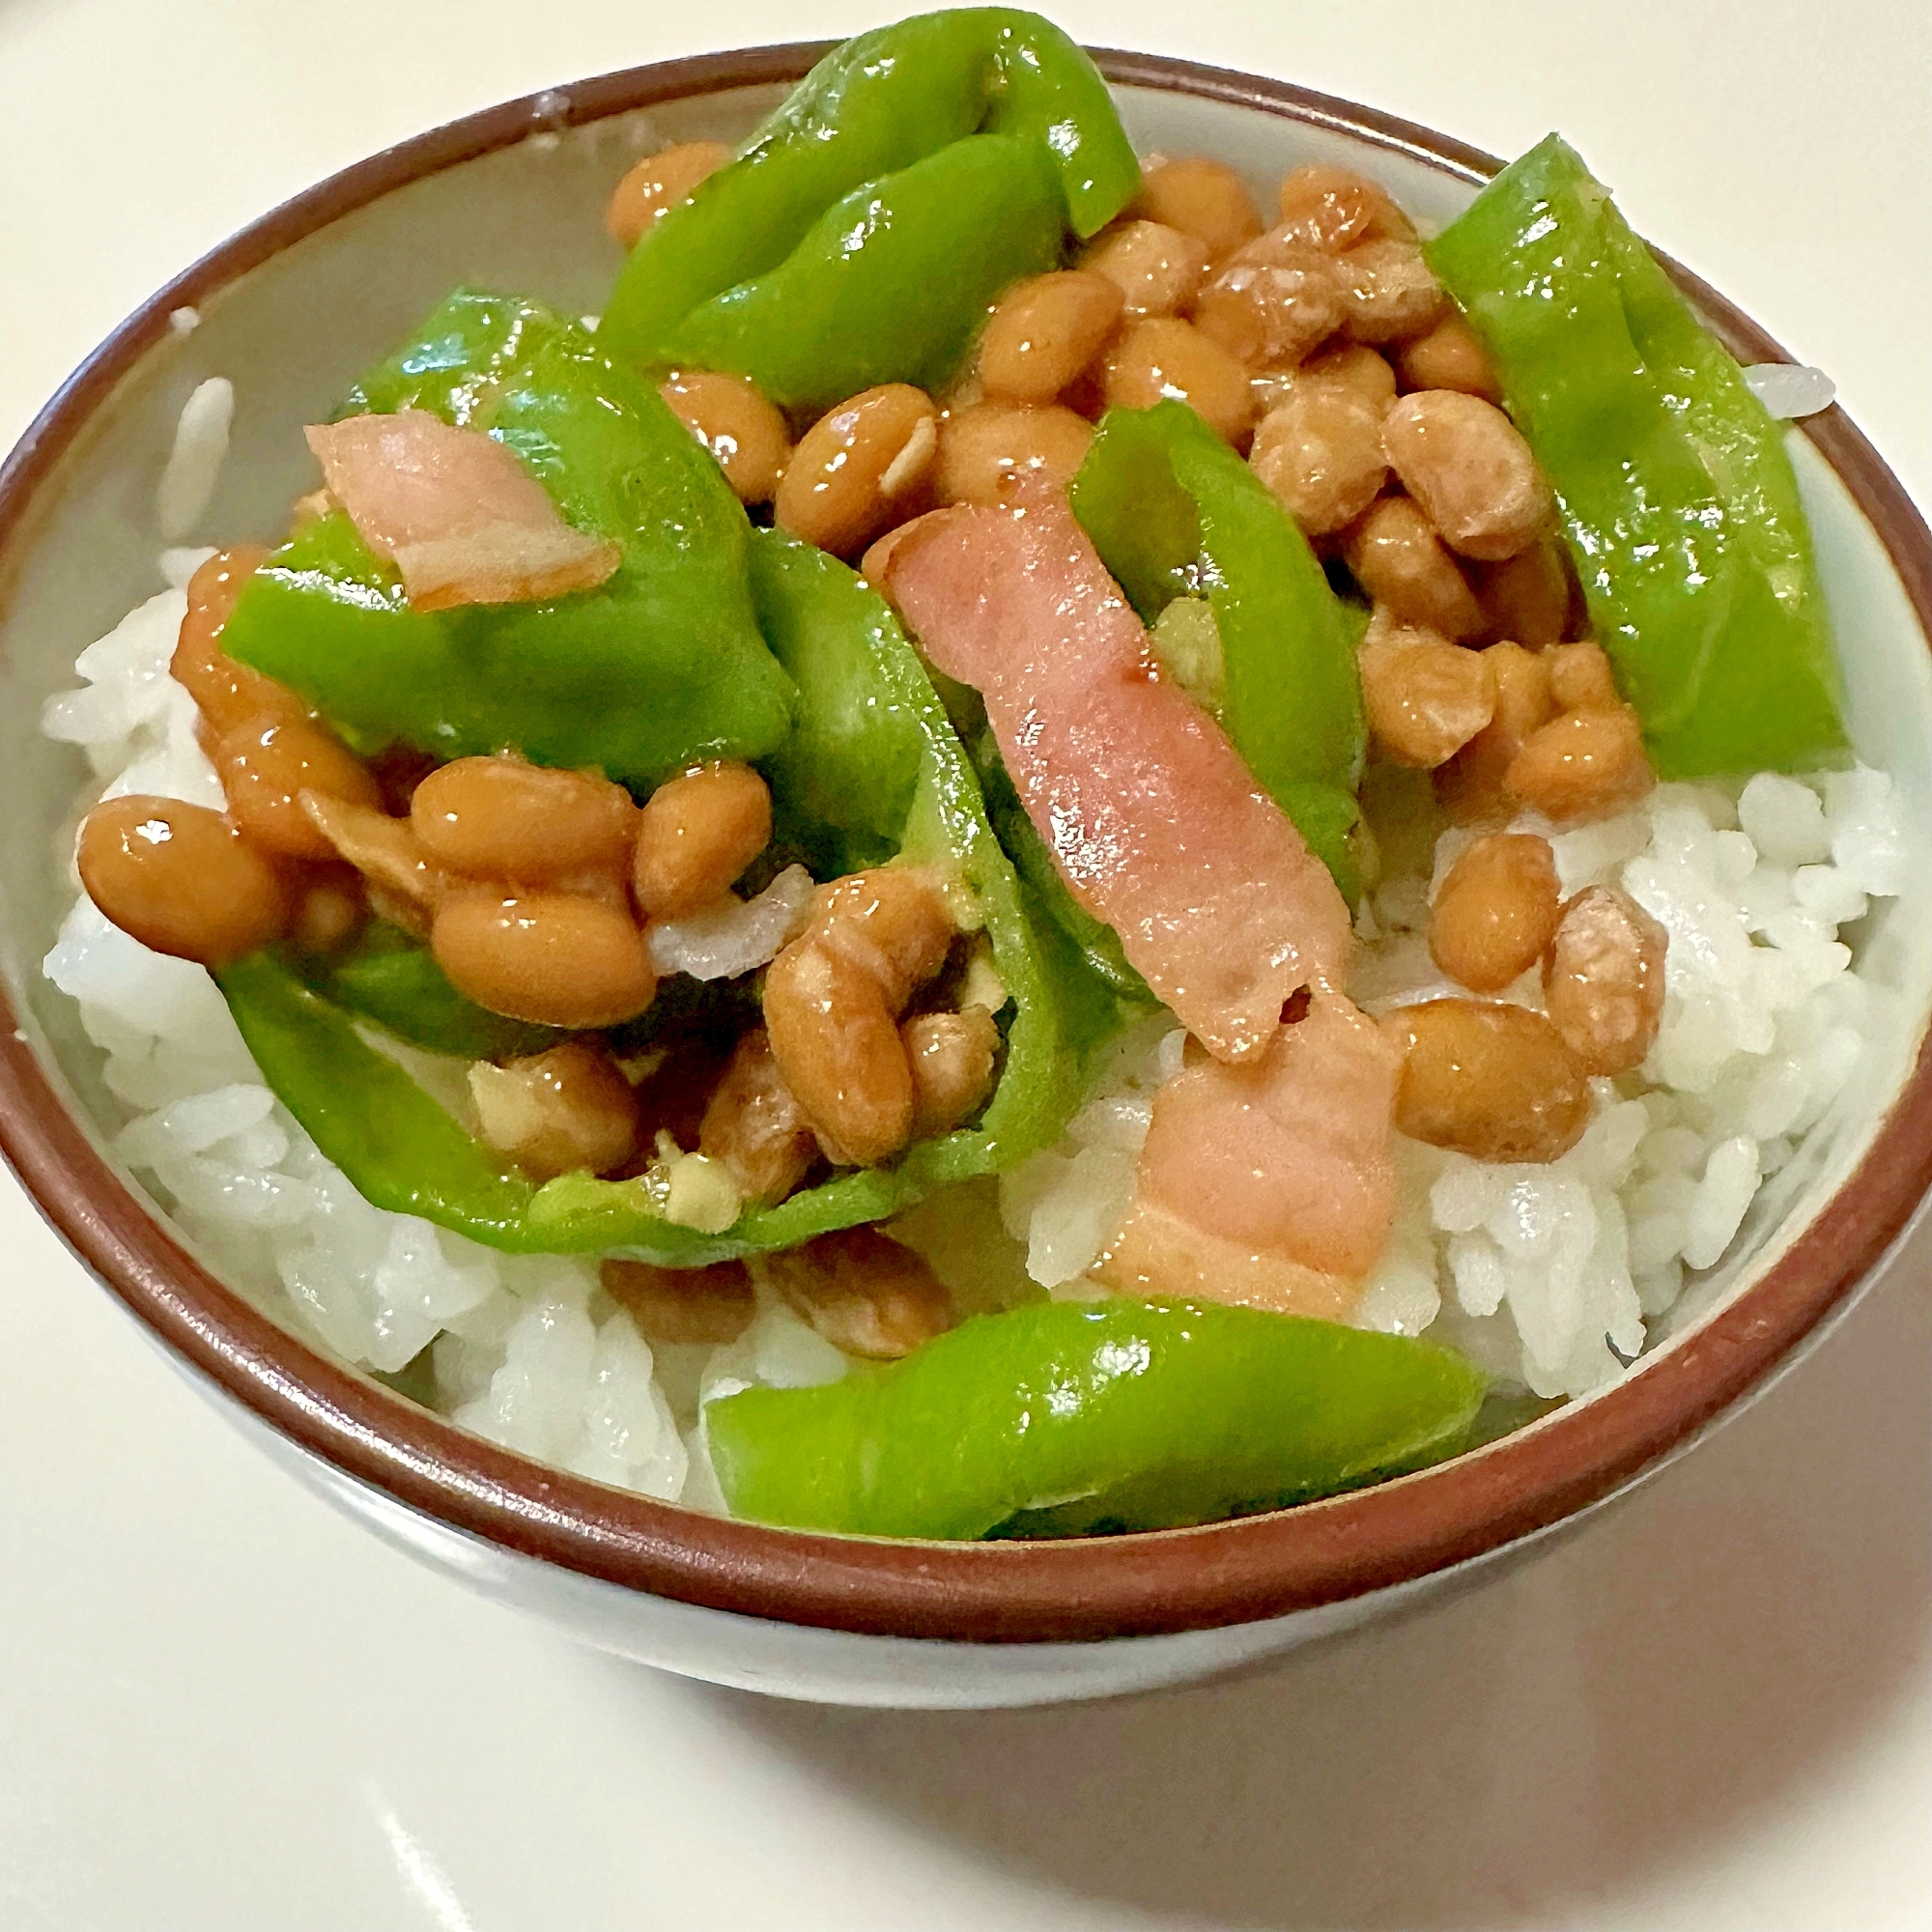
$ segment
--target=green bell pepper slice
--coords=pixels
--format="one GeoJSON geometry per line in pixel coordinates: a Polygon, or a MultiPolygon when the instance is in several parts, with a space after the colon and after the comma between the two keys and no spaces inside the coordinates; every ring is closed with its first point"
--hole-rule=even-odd
{"type": "Polygon", "coordinates": [[[538,1053],[566,1037],[557,1030],[520,1022],[487,1011],[457,991],[425,945],[387,922],[372,919],[347,947],[318,958],[290,957],[289,965],[307,987],[350,1013],[371,1021],[406,1043],[427,1052],[471,1060],[502,1060],[538,1053]]]}
{"type": "Polygon", "coordinates": [[[634,249],[604,315],[599,335],[613,353],[645,364],[666,364],[675,327],[700,305],[779,267],[831,206],[864,186],[905,169],[976,132],[1021,136],[1049,156],[1066,223],[1083,239],[1096,232],[1139,192],[1139,168],[1102,78],[1074,43],[1037,14],[979,7],[919,15],[850,39],[822,59],[742,148],[734,161],[702,183],[693,198],[660,216],[634,249]]]}
{"type": "Polygon", "coordinates": [[[969,752],[991,826],[1037,914],[1037,927],[1056,956],[1056,978],[1069,1003],[1081,1009],[1080,1038],[1091,1044],[1104,1043],[1132,1013],[1159,1006],[1143,977],[1127,962],[1115,930],[1081,908],[1068,890],[1048,848],[1033,825],[1009,774],[979,692],[927,666],[928,674],[956,734],[969,752]]]}
{"type": "Polygon", "coordinates": [[[1430,1343],[1241,1307],[1125,1300],[1046,1303],[973,1319],[892,1366],[858,1365],[842,1381],[814,1388],[753,1388],[715,1399],[705,1408],[706,1438],[724,1496],[734,1515],[785,1526],[877,1536],[951,1539],[1170,1528],[1294,1504],[1419,1468],[1461,1450],[1483,1399],[1486,1378],[1463,1358],[1430,1343]]]}
{"type": "Polygon", "coordinates": [[[514,449],[573,525],[622,545],[621,568],[599,589],[541,604],[472,607],[429,614],[412,610],[392,568],[371,553],[343,514],[327,515],[298,531],[251,578],[223,632],[225,650],[295,688],[364,745],[402,741],[445,758],[515,747],[539,764],[601,768],[613,779],[645,786],[699,757],[760,757],[784,740],[794,692],[758,634],[746,569],[751,526],[717,465],[645,382],[609,360],[582,327],[530,300],[461,290],[430,316],[415,341],[363,379],[342,413],[425,409],[455,424],[483,429],[514,449]]]}
{"type": "Polygon", "coordinates": [[[341,1168],[360,1194],[377,1208],[420,1217],[511,1253],[539,1251],[546,1242],[529,1228],[528,1211],[535,1189],[507,1160],[472,1137],[399,1064],[364,1041],[351,1014],[307,987],[279,954],[264,950],[220,969],[214,976],[244,1040],[269,1086],[328,1158],[341,1168]]]}
{"type": "Polygon", "coordinates": [[[1094,977],[1129,1009],[1151,1010],[1160,1005],[1141,974],[1127,961],[1118,932],[1077,903],[1013,786],[992,729],[983,724],[970,742],[989,820],[1022,881],[1075,955],[1083,972],[1094,977]]]}
{"type": "Polygon", "coordinates": [[[1144,621],[1153,626],[1175,598],[1199,597],[1211,609],[1221,650],[1220,689],[1203,694],[1256,778],[1289,814],[1352,903],[1360,888],[1350,837],[1361,818],[1355,797],[1366,752],[1366,727],[1355,655],[1355,626],[1294,522],[1243,461],[1187,405],[1169,399],[1145,410],[1108,411],[1068,493],[1073,512],[1144,621]]]}
{"type": "Polygon", "coordinates": [[[1430,261],[1490,350],[1512,414],[1552,481],[1596,631],[1642,724],[1653,764],[1664,779],[1814,768],[1841,760],[1847,747],[1831,627],[1785,436],[1575,152],[1553,135],[1503,171],[1426,250],[1430,261]]]}
{"type": "Polygon", "coordinates": [[[781,265],[696,306],[666,334],[659,354],[669,364],[726,371],[748,377],[772,402],[811,417],[867,387],[895,381],[937,389],[963,358],[990,305],[1009,284],[1058,265],[1065,218],[1061,193],[1044,145],[1009,134],[967,136],[896,173],[862,186],[827,210],[781,265]]]}

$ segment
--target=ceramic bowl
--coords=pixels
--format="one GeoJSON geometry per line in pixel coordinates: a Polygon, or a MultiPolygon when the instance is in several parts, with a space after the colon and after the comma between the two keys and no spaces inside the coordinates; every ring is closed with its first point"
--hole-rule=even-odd
{"type": "MultiPolygon", "coordinates": [[[[1603,1507],[1745,1403],[1841,1313],[1904,1229],[1932,1176],[1932,1065],[1922,1041],[1932,992],[1932,870],[1868,921],[1861,967],[1895,994],[1865,1094],[1769,1184],[1754,1207],[1745,1257],[1698,1283],[1655,1349],[1619,1384],[1427,1473],[1293,1511],[1179,1532],[1037,1545],[898,1544],[789,1533],[684,1511],[540,1466],[478,1439],[323,1355],[213,1277],[154,1198],[107,1151],[120,1119],[71,1005],[37,974],[64,906],[58,839],[81,776],[76,754],[37,735],[41,700],[70,683],[75,651],[156,589],[153,494],[183,399],[208,374],[231,377],[240,401],[232,451],[197,539],[270,538],[311,477],[299,432],[458,281],[529,289],[577,311],[599,306],[618,263],[600,219],[608,190],[632,158],[670,140],[741,136],[823,49],[792,45],[648,67],[503,105],[421,136],[338,175],[245,230],[157,294],[106,341],[46,408],[0,474],[0,859],[7,1013],[0,1014],[0,1135],[22,1181],[81,1260],[260,1447],[396,1544],[610,1650],[707,1679],[796,1696],[897,1705],[1002,1705],[1094,1695],[1180,1681],[1253,1661],[1472,1579],[1603,1507]]],[[[1851,720],[1864,758],[1897,775],[1915,827],[1932,827],[1932,543],[1901,488],[1835,409],[1793,440],[1847,662],[1851,720]]],[[[1378,176],[1426,223],[1452,218],[1497,164],[1486,156],[1387,117],[1278,83],[1141,56],[1100,56],[1138,148],[1219,156],[1250,174],[1259,194],[1303,160],[1340,161],[1378,176]]],[[[1753,324],[1687,277],[1709,321],[1745,362],[1783,359],[1753,324]]]]}

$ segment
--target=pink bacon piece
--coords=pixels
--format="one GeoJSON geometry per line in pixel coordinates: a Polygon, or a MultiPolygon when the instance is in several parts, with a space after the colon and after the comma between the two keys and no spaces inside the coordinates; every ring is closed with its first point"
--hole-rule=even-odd
{"type": "Polygon", "coordinates": [[[1233,1063],[1264,1051],[1278,1030],[1283,1003],[1310,981],[1340,981],[1350,944],[1350,913],[1329,874],[1275,802],[1261,790],[1216,721],[1157,673],[1141,625],[1059,493],[1032,492],[1019,510],[963,505],[934,513],[900,532],[883,565],[891,592],[936,667],[980,691],[1014,786],[1077,901],[1119,932],[1127,958],[1215,1058],[1233,1063]]]}
{"type": "Polygon", "coordinates": [[[1396,1181],[1388,1151],[1389,1121],[1401,1061],[1382,1032],[1342,996],[1318,990],[1301,1019],[1284,1028],[1263,1058],[1234,1067],[1200,1057],[1159,1088],[1137,1170],[1135,1203],[1096,1275],[1127,1292],[1194,1294],[1329,1319],[1344,1317],[1356,1298],[1356,1284],[1382,1252],[1396,1207],[1396,1181]]]}
{"type": "Polygon", "coordinates": [[[425,411],[406,411],[393,414],[369,414],[305,429],[308,444],[322,466],[329,494],[340,503],[370,549],[395,562],[412,608],[427,611],[470,605],[532,602],[596,587],[613,575],[622,558],[617,544],[588,537],[566,523],[551,497],[505,445],[479,431],[454,428],[425,411]]]}

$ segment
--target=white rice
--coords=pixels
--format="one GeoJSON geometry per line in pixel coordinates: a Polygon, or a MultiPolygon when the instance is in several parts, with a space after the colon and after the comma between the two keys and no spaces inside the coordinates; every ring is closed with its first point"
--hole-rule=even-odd
{"type": "Polygon", "coordinates": [[[196,387],[181,412],[170,455],[156,494],[157,522],[164,540],[177,543],[189,534],[209,506],[227,450],[234,411],[234,389],[227,378],[211,377],[196,387]]]}
{"type": "Polygon", "coordinates": [[[1743,373],[1746,384],[1773,417],[1782,420],[1802,419],[1830,408],[1835,397],[1835,384],[1824,371],[1803,364],[1766,363],[1747,366],[1743,373]]]}
{"type": "MultiPolygon", "coordinates": [[[[1695,1276],[1723,1261],[1762,1182],[1783,1165],[1862,1065],[1880,993],[1858,975],[1838,929],[1903,886],[1906,852],[1890,780],[1863,767],[1803,781],[1765,773],[1741,785],[1666,784],[1623,816],[1566,832],[1529,816],[1513,827],[1549,838],[1565,896],[1592,884],[1620,884],[1669,931],[1664,1013],[1656,1046],[1637,1074],[1596,1082],[1593,1122],[1576,1149],[1550,1164],[1487,1164],[1398,1138],[1402,1203],[1389,1250],[1365,1288],[1355,1318],[1361,1325],[1411,1335],[1433,1330],[1504,1380],[1545,1397],[1585,1394],[1619,1376],[1695,1276]]],[[[1037,1282],[1065,1293],[1100,1252],[1124,1205],[1163,1056],[1176,1051],[1180,1035],[1152,1027],[1125,1040],[1064,1141],[1004,1178],[1003,1208],[1037,1282]]],[[[1461,990],[1435,969],[1425,941],[1433,890],[1472,835],[1450,828],[1435,839],[1432,867],[1387,878],[1364,907],[1353,994],[1371,1013],[1461,990]]],[[[1533,971],[1502,997],[1541,1009],[1541,987],[1533,971]]]]}
{"type": "MultiPolygon", "coordinates": [[[[1863,1060],[1879,992],[1860,978],[1837,929],[1902,886],[1905,849],[1889,779],[1863,768],[1803,781],[1763,774],[1743,786],[1665,785],[1625,816],[1569,833],[1524,819],[1552,839],[1564,892],[1619,882],[1670,931],[1663,1026],[1640,1075],[1597,1082],[1594,1121],[1577,1148],[1548,1166],[1492,1166],[1399,1140],[1403,1204],[1387,1254],[1365,1288],[1356,1321],[1394,1333],[1435,1332],[1505,1380],[1545,1396],[1583,1394],[1619,1375],[1696,1275],[1724,1258],[1761,1183],[1783,1166],[1863,1060]]],[[[838,1378],[846,1360],[761,1287],[754,1321],[724,1348],[652,1348],[600,1286],[593,1259],[508,1256],[363,1200],[266,1087],[212,979],[198,966],[151,952],[94,909],[63,851],[75,899],[43,970],[76,1005],[110,1092],[128,1111],[116,1151],[151,1179],[224,1278],[346,1362],[395,1377],[476,1434],[594,1479],[699,1507],[723,1508],[702,1442],[702,1402],[752,1383],[796,1387],[838,1378]]],[[[1075,1295],[1125,1212],[1155,1088],[1179,1066],[1183,1035],[1166,1015],[1132,1028],[1111,1050],[1064,1139],[1001,1179],[952,1190],[895,1225],[970,1312],[1047,1290],[1075,1295]]],[[[160,559],[168,585],[75,660],[82,685],[45,704],[43,731],[85,751],[94,776],[85,799],[149,793],[219,809],[223,794],[196,737],[193,700],[168,674],[191,575],[209,551],[173,550],[160,559]]],[[[1426,952],[1429,894],[1469,835],[1451,829],[1435,840],[1432,867],[1388,877],[1362,910],[1356,997],[1372,1012],[1449,990],[1426,952]]],[[[797,920],[808,882],[784,873],[758,900],[660,936],[664,965],[706,975],[762,962],[797,920]]],[[[159,505],[165,529],[184,533],[205,509],[227,439],[233,393],[212,381],[185,409],[159,505]]],[[[1533,974],[1507,996],[1540,1006],[1533,974]]]]}
{"type": "Polygon", "coordinates": [[[681,972],[702,981],[740,977],[768,964],[804,923],[815,889],[808,869],[795,864],[783,869],[763,892],[747,902],[727,894],[724,903],[673,922],[653,923],[649,932],[653,966],[662,977],[681,972]]]}

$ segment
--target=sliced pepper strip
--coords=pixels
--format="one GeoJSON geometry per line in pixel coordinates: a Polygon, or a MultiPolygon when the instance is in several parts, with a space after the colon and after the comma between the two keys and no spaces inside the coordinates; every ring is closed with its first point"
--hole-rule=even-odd
{"type": "Polygon", "coordinates": [[[1245,763],[1293,820],[1352,901],[1359,884],[1349,837],[1361,816],[1354,797],[1364,763],[1366,732],[1350,619],[1299,530],[1267,488],[1193,409],[1170,399],[1146,410],[1109,411],[1067,492],[1073,511],[1144,622],[1151,626],[1175,597],[1205,597],[1219,632],[1225,687],[1215,710],[1245,763]]]}
{"type": "Polygon", "coordinates": [[[507,1161],[473,1138],[399,1065],[365,1042],[350,1015],[306,986],[275,952],[259,952],[219,970],[216,980],[262,1076],[326,1155],[343,1171],[361,1195],[379,1208],[419,1216],[499,1249],[528,1253],[546,1245],[527,1224],[533,1185],[507,1161]]]}
{"type": "Polygon", "coordinates": [[[633,252],[606,309],[599,334],[612,352],[645,364],[664,363],[674,327],[700,304],[779,266],[829,207],[856,190],[980,131],[1026,136],[1049,154],[1057,172],[1065,219],[1083,239],[1100,228],[1139,191],[1139,167],[1101,77],[1081,50],[1049,21],[1017,10],[980,7],[920,15],[850,39],[820,61],[725,167],[653,224],[633,252]]]}
{"type": "Polygon", "coordinates": [[[373,1206],[418,1216],[496,1249],[514,1253],[592,1252],[646,1238],[655,1245],[633,1250],[686,1265],[796,1243],[815,1235],[884,1217],[919,1195],[899,1170],[864,1170],[794,1198],[778,1208],[748,1213],[724,1237],[704,1236],[661,1220],[642,1182],[609,1183],[570,1175],[538,1190],[504,1158],[469,1134],[400,1064],[367,1044],[354,1015],[305,985],[283,958],[265,950],[220,970],[216,980],[264,1079],[324,1153],[373,1206]]]}
{"type": "Polygon", "coordinates": [[[542,604],[479,607],[427,614],[411,609],[392,566],[375,557],[344,515],[327,515],[299,530],[249,580],[222,635],[225,650],[295,688],[367,745],[400,740],[443,757],[516,748],[542,764],[600,768],[616,780],[647,785],[698,757],[754,757],[774,750],[789,728],[793,690],[758,635],[746,573],[750,525],[716,464],[646,384],[608,360],[584,329],[532,301],[468,291],[455,294],[427,320],[417,339],[362,381],[343,413],[424,409],[457,425],[483,428],[513,449],[575,526],[622,544],[624,563],[601,589],[542,604]]]}
{"type": "Polygon", "coordinates": [[[891,610],[850,572],[811,560],[806,546],[781,533],[762,533],[753,540],[752,582],[759,622],[776,657],[793,678],[800,694],[794,731],[763,766],[773,791],[777,837],[803,849],[818,877],[826,878],[882,862],[895,853],[925,768],[929,733],[921,718],[926,695],[905,680],[881,679],[881,666],[896,667],[903,642],[891,610]]]}
{"type": "Polygon", "coordinates": [[[1512,413],[1552,481],[1598,637],[1642,724],[1652,761],[1663,778],[1814,768],[1841,757],[1846,746],[1830,624],[1785,437],[1576,153],[1553,135],[1501,173],[1426,252],[1489,349],[1512,413]]]}
{"type": "Polygon", "coordinates": [[[1035,140],[991,134],[968,136],[895,174],[862,186],[827,210],[788,257],[770,271],[703,302],[670,328],[660,353],[666,363],[742,374],[779,406],[813,416],[867,387],[894,381],[936,389],[959,363],[992,301],[1012,282],[1054,267],[1059,259],[1065,215],[1046,147],[1035,140]]]}
{"type": "Polygon", "coordinates": [[[1043,1303],[972,1320],[890,1367],[859,1366],[837,1384],[800,1389],[753,1388],[711,1401],[704,1413],[709,1447],[724,1496],[734,1515],[787,1526],[877,1536],[951,1539],[1171,1528],[1309,1500],[1429,1464],[1461,1449],[1483,1399],[1485,1377],[1462,1357],[1429,1343],[1236,1306],[1118,1301],[1043,1303]]]}

